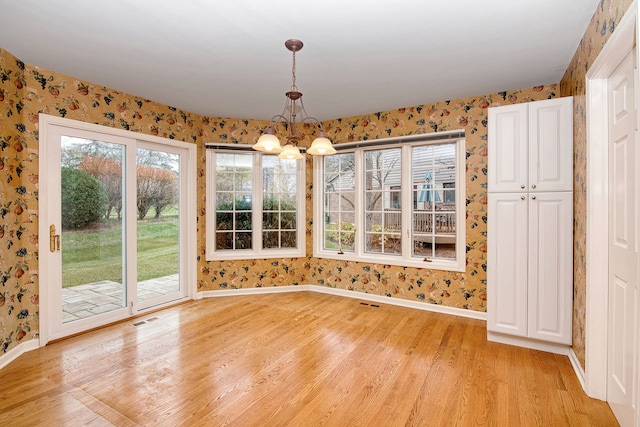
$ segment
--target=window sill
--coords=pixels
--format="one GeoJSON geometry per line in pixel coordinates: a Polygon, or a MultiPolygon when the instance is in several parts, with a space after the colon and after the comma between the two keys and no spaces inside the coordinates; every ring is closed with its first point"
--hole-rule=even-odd
{"type": "Polygon", "coordinates": [[[298,258],[307,256],[305,252],[297,249],[293,250],[280,250],[265,252],[259,252],[238,250],[218,251],[211,255],[206,256],[206,261],[218,261],[241,260],[277,259],[284,258],[298,258]]]}
{"type": "Polygon", "coordinates": [[[429,261],[425,261],[421,258],[415,258],[410,260],[402,259],[401,257],[387,254],[380,256],[373,256],[366,254],[357,255],[355,252],[345,252],[342,254],[332,251],[314,251],[314,257],[319,258],[347,261],[374,264],[394,265],[404,267],[423,269],[460,272],[466,272],[466,266],[464,261],[446,260],[436,259],[429,261]]]}

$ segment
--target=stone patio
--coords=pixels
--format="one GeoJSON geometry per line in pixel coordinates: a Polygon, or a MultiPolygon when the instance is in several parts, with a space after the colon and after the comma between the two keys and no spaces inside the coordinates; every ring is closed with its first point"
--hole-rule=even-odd
{"type": "MultiPolygon", "coordinates": [[[[123,307],[125,303],[122,284],[110,281],[101,281],[62,289],[63,309],[63,323],[65,323],[103,313],[123,307]]],[[[179,287],[178,274],[143,281],[138,283],[138,300],[145,300],[177,291],[179,287]]]]}

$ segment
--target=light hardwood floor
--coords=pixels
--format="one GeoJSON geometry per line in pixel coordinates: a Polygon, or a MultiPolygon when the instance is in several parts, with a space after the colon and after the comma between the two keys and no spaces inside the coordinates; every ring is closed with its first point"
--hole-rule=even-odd
{"type": "Polygon", "coordinates": [[[214,298],[191,302],[54,343],[25,354],[0,371],[0,426],[152,425],[169,426],[475,426],[611,426],[618,425],[606,403],[588,398],[583,392],[567,357],[487,342],[485,322],[382,304],[378,307],[354,299],[309,292],[288,293],[214,298]],[[149,320],[137,327],[132,323],[149,320]]]}

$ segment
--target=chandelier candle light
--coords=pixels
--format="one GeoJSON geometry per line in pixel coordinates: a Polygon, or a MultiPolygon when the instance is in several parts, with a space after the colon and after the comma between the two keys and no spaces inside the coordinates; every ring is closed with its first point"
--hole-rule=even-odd
{"type": "Polygon", "coordinates": [[[301,123],[315,123],[319,130],[318,136],[306,152],[313,155],[319,155],[321,156],[335,154],[336,152],[332,145],[330,140],[325,136],[321,123],[316,119],[307,115],[302,100],[302,94],[298,89],[296,85],[296,65],[295,58],[296,52],[302,49],[303,45],[302,41],[294,39],[285,41],[285,45],[293,54],[292,79],[292,85],[290,91],[286,93],[287,99],[282,113],[273,117],[269,126],[258,140],[252,147],[255,150],[267,153],[278,154],[280,159],[299,159],[303,158],[298,146],[298,142],[304,139],[304,135],[296,127],[296,103],[299,102],[302,115],[301,123]],[[282,147],[279,140],[275,135],[275,127],[278,122],[285,122],[289,133],[286,137],[286,145],[282,147]]]}

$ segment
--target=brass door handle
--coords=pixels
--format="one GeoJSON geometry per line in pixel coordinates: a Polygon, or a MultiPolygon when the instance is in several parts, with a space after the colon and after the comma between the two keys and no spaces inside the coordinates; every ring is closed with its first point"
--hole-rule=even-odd
{"type": "Polygon", "coordinates": [[[51,224],[53,225],[50,225],[50,252],[55,252],[56,250],[60,251],[60,235],[56,233],[55,225],[51,224]]]}

